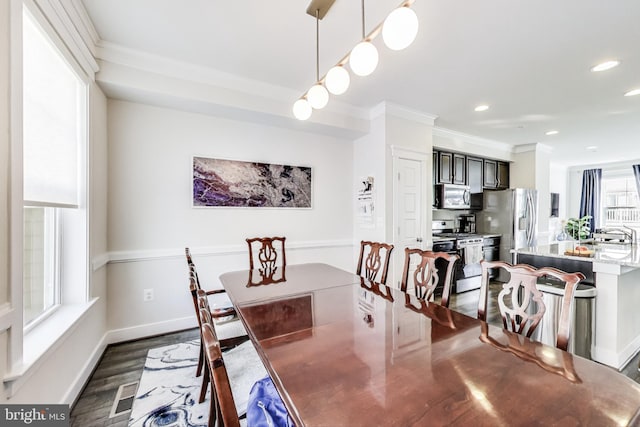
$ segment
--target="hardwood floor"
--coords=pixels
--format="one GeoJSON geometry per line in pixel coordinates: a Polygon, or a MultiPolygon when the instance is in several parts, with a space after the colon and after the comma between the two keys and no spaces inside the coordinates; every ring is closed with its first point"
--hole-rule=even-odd
{"type": "MultiPolygon", "coordinates": [[[[170,344],[190,340],[198,337],[198,330],[194,329],[109,346],[106,350],[94,372],[71,411],[71,427],[115,426],[119,427],[128,426],[129,412],[113,418],[108,418],[118,389],[121,385],[139,381],[145,361],[148,350],[170,344]]],[[[450,308],[476,318],[479,291],[476,290],[452,295],[450,299],[450,308]]],[[[501,320],[496,305],[491,303],[499,290],[500,284],[490,286],[490,295],[487,310],[489,322],[501,326],[501,320]]],[[[640,373],[638,369],[640,355],[636,355],[623,370],[622,373],[640,384],[640,373]]]]}

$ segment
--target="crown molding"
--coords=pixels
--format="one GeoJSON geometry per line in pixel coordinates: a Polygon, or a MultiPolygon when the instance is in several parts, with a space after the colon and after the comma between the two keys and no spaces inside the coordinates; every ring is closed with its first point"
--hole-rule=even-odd
{"type": "Polygon", "coordinates": [[[546,144],[538,143],[533,143],[531,144],[525,144],[515,145],[513,148],[513,153],[518,154],[528,152],[537,152],[552,153],[554,148],[546,144]]]}
{"type": "Polygon", "coordinates": [[[95,58],[95,44],[91,38],[87,39],[77,25],[81,20],[80,13],[76,7],[70,0],[31,0],[30,2],[39,12],[66,47],[77,63],[91,80],[94,80],[94,75],[99,69],[98,64],[95,58]]]}
{"type": "Polygon", "coordinates": [[[369,119],[372,120],[382,115],[388,115],[424,124],[433,127],[438,116],[422,112],[397,104],[384,101],[375,106],[370,110],[369,119]]]}
{"type": "Polygon", "coordinates": [[[465,133],[441,127],[433,127],[433,136],[438,136],[455,140],[462,140],[468,143],[480,146],[484,148],[492,148],[501,150],[512,153],[514,146],[507,143],[488,139],[465,133]]]}
{"type": "MultiPolygon", "coordinates": [[[[134,49],[106,41],[100,40],[97,44],[97,57],[104,63],[109,63],[185,81],[192,83],[218,87],[255,96],[282,101],[292,105],[295,100],[299,98],[299,91],[246,78],[233,74],[183,61],[178,60],[134,49]]],[[[335,113],[356,117],[360,119],[368,119],[368,112],[364,110],[339,101],[332,100],[331,105],[322,111],[329,110],[335,113]]],[[[321,112],[317,111],[314,116],[321,112]]]]}
{"type": "Polygon", "coordinates": [[[99,43],[100,39],[99,35],[84,5],[81,0],[66,0],[71,2],[71,6],[67,8],[71,17],[80,36],[81,36],[85,43],[92,53],[94,57],[96,57],[97,45],[99,43]]]}
{"type": "Polygon", "coordinates": [[[302,122],[294,118],[291,109],[290,99],[283,100],[266,97],[259,93],[251,93],[230,89],[219,85],[207,84],[189,79],[168,76],[137,68],[130,67],[111,62],[100,61],[101,70],[96,75],[96,80],[109,98],[141,103],[166,108],[191,112],[235,120],[291,129],[302,132],[312,132],[350,141],[365,135],[369,130],[369,121],[352,115],[337,113],[332,109],[328,108],[316,112],[311,119],[302,122]]]}

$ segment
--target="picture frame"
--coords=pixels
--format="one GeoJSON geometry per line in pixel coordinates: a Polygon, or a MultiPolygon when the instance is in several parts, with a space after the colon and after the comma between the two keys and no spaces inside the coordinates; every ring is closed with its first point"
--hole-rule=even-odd
{"type": "Polygon", "coordinates": [[[308,166],[296,166],[281,164],[207,157],[201,156],[192,156],[192,207],[292,208],[312,209],[312,168],[308,166]]]}

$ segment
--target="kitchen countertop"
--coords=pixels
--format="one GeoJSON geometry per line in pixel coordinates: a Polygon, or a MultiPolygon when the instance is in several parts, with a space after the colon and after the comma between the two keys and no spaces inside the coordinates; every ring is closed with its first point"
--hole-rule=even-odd
{"type": "MultiPolygon", "coordinates": [[[[456,240],[456,237],[446,236],[448,237],[442,237],[436,234],[432,236],[432,241],[435,242],[451,241],[456,240]]],[[[489,238],[500,237],[503,235],[499,234],[490,234],[474,233],[470,233],[480,237],[485,238],[489,238]]]]}
{"type": "Polygon", "coordinates": [[[630,267],[640,267],[640,249],[639,245],[625,244],[600,243],[592,244],[581,243],[580,246],[584,246],[592,252],[591,256],[585,256],[565,255],[565,251],[574,249],[578,243],[574,241],[566,241],[547,245],[543,245],[512,250],[513,253],[536,255],[602,263],[612,264],[630,267]]]}

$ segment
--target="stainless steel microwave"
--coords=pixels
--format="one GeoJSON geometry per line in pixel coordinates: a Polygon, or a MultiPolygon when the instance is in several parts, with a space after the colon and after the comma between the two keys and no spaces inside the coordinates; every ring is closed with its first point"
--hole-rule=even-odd
{"type": "Polygon", "coordinates": [[[436,206],[440,209],[470,209],[471,205],[470,206],[471,200],[470,187],[465,185],[445,184],[438,184],[436,187],[436,206]]]}

